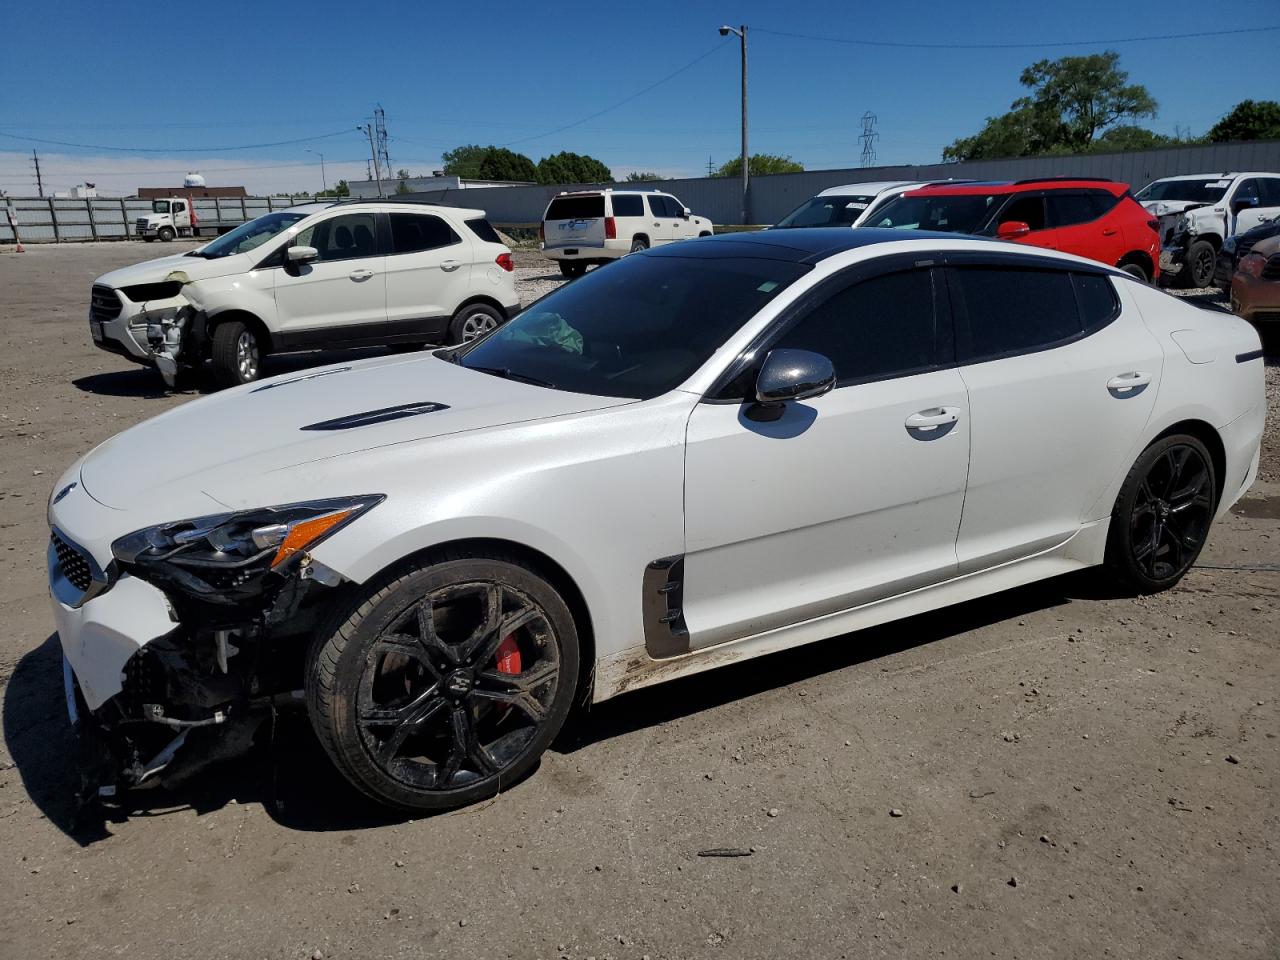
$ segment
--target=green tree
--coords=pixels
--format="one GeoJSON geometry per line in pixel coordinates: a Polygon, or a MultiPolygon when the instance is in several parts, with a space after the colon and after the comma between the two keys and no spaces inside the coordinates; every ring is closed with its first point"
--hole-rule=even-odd
{"type": "Polygon", "coordinates": [[[1119,67],[1119,53],[1111,52],[1038,61],[1024,69],[1019,80],[1031,93],[1012,102],[1009,113],[987,119],[984,129],[970,137],[957,139],[943,150],[943,160],[967,160],[1086,151],[1100,133],[1124,120],[1155,115],[1158,105],[1143,85],[1128,83],[1128,73],[1119,67]]]}
{"type": "Polygon", "coordinates": [[[1264,101],[1243,100],[1209,130],[1205,137],[1212,142],[1217,142],[1280,139],[1280,103],[1268,100],[1264,101]]]}
{"type": "Polygon", "coordinates": [[[316,197],[346,197],[350,196],[350,190],[348,182],[344,179],[337,182],[334,186],[326,190],[317,193],[316,197]]]}
{"type": "MultiPolygon", "coordinates": [[[[805,168],[802,164],[787,156],[764,154],[752,154],[749,159],[748,172],[751,177],[769,174],[802,172],[805,168]]],[[[741,173],[741,157],[737,157],[719,167],[714,173],[713,177],[739,177],[741,173]]]]}
{"type": "Polygon", "coordinates": [[[491,147],[487,147],[471,144],[457,147],[442,154],[443,172],[451,175],[467,177],[478,177],[480,166],[491,147]]]}
{"type": "Polygon", "coordinates": [[[537,179],[540,184],[608,183],[613,181],[612,171],[604,164],[591,156],[565,151],[544,158],[537,164],[537,179]]]}
{"type": "Polygon", "coordinates": [[[405,180],[412,178],[412,176],[408,170],[404,168],[399,168],[396,173],[396,179],[405,180]]]}
{"type": "Polygon", "coordinates": [[[489,147],[479,166],[477,175],[480,179],[533,182],[537,181],[537,170],[532,160],[525,155],[500,147],[489,147]]]}
{"type": "Polygon", "coordinates": [[[1135,125],[1117,125],[1107,130],[1094,140],[1090,146],[1090,152],[1109,152],[1131,150],[1148,149],[1182,143],[1193,142],[1188,139],[1161,134],[1135,125]]]}
{"type": "Polygon", "coordinates": [[[640,171],[632,171],[625,178],[626,182],[642,182],[659,181],[665,178],[653,172],[640,171]]]}

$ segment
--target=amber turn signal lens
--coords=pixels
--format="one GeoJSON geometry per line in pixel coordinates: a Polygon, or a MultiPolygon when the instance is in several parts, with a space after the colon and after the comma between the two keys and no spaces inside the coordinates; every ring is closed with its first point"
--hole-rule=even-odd
{"type": "Polygon", "coordinates": [[[357,509],[347,509],[295,523],[279,547],[270,565],[274,568],[285,562],[294,555],[306,549],[323,535],[355,513],[357,509]]]}

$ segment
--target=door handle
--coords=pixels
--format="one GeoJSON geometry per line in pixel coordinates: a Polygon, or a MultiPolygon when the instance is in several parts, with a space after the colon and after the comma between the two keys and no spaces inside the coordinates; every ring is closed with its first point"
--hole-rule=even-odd
{"type": "Polygon", "coordinates": [[[1106,228],[1101,231],[1103,236],[1108,236],[1106,237],[1114,236],[1117,232],[1117,230],[1113,228],[1106,228]]]}
{"type": "Polygon", "coordinates": [[[370,278],[374,275],[374,271],[367,269],[359,269],[349,273],[349,278],[356,282],[362,282],[370,278]]]}
{"type": "Polygon", "coordinates": [[[1144,372],[1133,371],[1118,375],[1110,379],[1106,385],[1109,392],[1118,397],[1134,396],[1152,382],[1152,375],[1144,372]]]}
{"type": "Polygon", "coordinates": [[[952,407],[934,407],[914,413],[906,419],[905,424],[908,431],[916,433],[929,434],[928,438],[948,432],[951,426],[958,422],[959,414],[959,409],[952,407]]]}
{"type": "Polygon", "coordinates": [[[461,266],[461,261],[450,259],[448,260],[442,261],[440,265],[442,270],[446,272],[450,272],[457,269],[461,266]]]}

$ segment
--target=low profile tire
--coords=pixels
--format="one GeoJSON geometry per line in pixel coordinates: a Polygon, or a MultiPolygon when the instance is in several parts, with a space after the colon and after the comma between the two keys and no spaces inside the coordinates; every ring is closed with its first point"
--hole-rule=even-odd
{"type": "Polygon", "coordinates": [[[583,275],[586,271],[587,265],[583,263],[566,261],[559,261],[559,269],[563,276],[572,279],[583,275]]]}
{"type": "Polygon", "coordinates": [[[175,238],[175,233],[173,229],[168,227],[163,227],[158,232],[158,238],[163,242],[172,242],[175,238]]]}
{"type": "Polygon", "coordinates": [[[449,330],[450,344],[456,345],[470,342],[488,333],[503,323],[504,319],[498,310],[489,305],[481,303],[468,306],[460,310],[450,322],[449,330]]]}
{"type": "Polygon", "coordinates": [[[219,387],[230,387],[252,382],[260,377],[262,347],[255,332],[242,321],[230,320],[217,326],[214,330],[211,349],[214,380],[219,387]]]}
{"type": "Polygon", "coordinates": [[[1126,477],[1112,514],[1106,551],[1106,567],[1123,585],[1141,594],[1155,593],[1173,587],[1193,565],[1203,547],[1216,510],[1216,479],[1212,458],[1202,442],[1190,435],[1173,435],[1157,441],[1145,450],[1126,477]]]}
{"type": "Polygon", "coordinates": [[[578,675],[578,640],[571,612],[555,589],[519,560],[445,554],[370,583],[316,640],[306,680],[307,707],[318,737],[336,766],[358,789],[379,802],[414,812],[457,808],[494,795],[528,773],[559,732],[572,707],[578,675]]]}
{"type": "Polygon", "coordinates": [[[1146,283],[1150,283],[1150,277],[1140,264],[1130,262],[1124,264],[1119,267],[1121,271],[1134,277],[1141,282],[1146,283]]]}
{"type": "Polygon", "coordinates": [[[1212,284],[1216,268],[1217,252],[1208,240],[1195,240],[1188,248],[1183,272],[1185,276],[1185,286],[1189,288],[1206,288],[1212,284]]]}
{"type": "Polygon", "coordinates": [[[639,253],[649,249],[649,241],[642,237],[635,237],[631,246],[630,253],[639,253]]]}

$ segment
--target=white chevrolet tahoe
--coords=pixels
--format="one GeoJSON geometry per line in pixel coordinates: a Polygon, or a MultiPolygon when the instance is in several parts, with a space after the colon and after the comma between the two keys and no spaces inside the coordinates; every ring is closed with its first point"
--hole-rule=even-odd
{"type": "Polygon", "coordinates": [[[1188,287],[1208,287],[1213,280],[1218,253],[1227,239],[1280,215],[1280,173],[1253,172],[1172,176],[1154,181],[1135,194],[1135,199],[1159,220],[1162,244],[1161,273],[1169,282],[1188,287]]]}
{"type": "Polygon", "coordinates": [[[179,372],[212,360],[216,381],[226,387],[258,378],[262,356],[267,353],[377,345],[410,350],[429,343],[469,341],[506,321],[518,308],[511,253],[481,211],[394,201],[305,204],[263,215],[196,249],[117,270],[100,277],[93,285],[89,321],[94,344],[137,362],[156,365],[171,385],[179,372]]]}
{"type": "Polygon", "coordinates": [[[675,196],[655,191],[620,191],[605,189],[560,194],[551,200],[544,214],[541,230],[543,255],[558,262],[562,274],[569,277],[580,276],[591,264],[599,264],[672,241],[713,235],[713,226],[710,220],[695,215],[675,196]]]}

